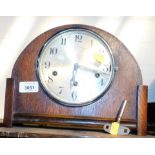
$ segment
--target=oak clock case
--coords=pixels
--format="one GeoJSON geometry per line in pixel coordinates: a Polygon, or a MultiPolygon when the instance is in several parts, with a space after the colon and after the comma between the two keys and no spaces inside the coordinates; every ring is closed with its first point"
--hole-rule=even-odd
{"type": "Polygon", "coordinates": [[[123,99],[128,101],[121,122],[142,135],[146,134],[146,128],[147,90],[147,86],[143,86],[141,71],[135,59],[121,41],[111,34],[105,31],[95,27],[86,25],[66,25],[54,28],[42,34],[32,41],[23,51],[18,58],[13,68],[11,78],[8,78],[6,84],[4,120],[4,126],[9,127],[16,125],[51,127],[60,128],[66,128],[92,130],[103,130],[103,125],[108,122],[111,122],[115,120],[123,99]],[[22,82],[35,82],[39,84],[38,91],[31,93],[21,93],[19,87],[22,82]]]}

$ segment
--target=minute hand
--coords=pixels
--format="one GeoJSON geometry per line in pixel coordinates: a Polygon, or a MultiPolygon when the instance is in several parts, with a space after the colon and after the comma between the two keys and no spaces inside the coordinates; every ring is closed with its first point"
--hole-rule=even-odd
{"type": "Polygon", "coordinates": [[[88,67],[83,65],[79,65],[79,69],[80,69],[93,72],[96,73],[98,73],[108,75],[110,73],[106,72],[105,72],[94,67],[88,67]]]}

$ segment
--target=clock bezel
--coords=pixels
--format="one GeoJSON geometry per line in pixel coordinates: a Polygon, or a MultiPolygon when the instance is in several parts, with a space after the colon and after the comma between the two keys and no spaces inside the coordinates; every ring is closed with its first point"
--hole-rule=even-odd
{"type": "Polygon", "coordinates": [[[77,26],[78,27],[64,28],[63,28],[57,32],[51,35],[43,45],[40,51],[39,50],[38,58],[37,58],[35,70],[37,79],[42,89],[49,98],[56,103],[57,103],[64,106],[73,107],[77,107],[86,106],[95,103],[97,101],[108,91],[114,80],[115,75],[117,66],[116,68],[114,57],[113,54],[113,53],[110,47],[107,42],[103,37],[93,30],[89,29],[90,28],[85,28],[77,26]],[[67,32],[68,31],[75,31],[73,30],[86,31],[91,34],[95,35],[96,38],[100,38],[98,39],[104,44],[106,48],[108,53],[111,60],[111,74],[110,79],[107,85],[102,93],[98,95],[94,98],[93,99],[86,102],[82,102],[77,104],[77,103],[66,102],[57,98],[48,91],[48,89],[46,89],[46,85],[43,84],[40,77],[39,70],[39,65],[42,54],[48,45],[50,44],[51,40],[52,40],[59,35],[60,35],[67,32]]]}

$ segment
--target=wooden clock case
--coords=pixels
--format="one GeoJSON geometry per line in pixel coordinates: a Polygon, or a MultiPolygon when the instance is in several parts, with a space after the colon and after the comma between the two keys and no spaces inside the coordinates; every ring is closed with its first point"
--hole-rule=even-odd
{"type": "Polygon", "coordinates": [[[140,69],[134,58],[123,44],[122,42],[115,37],[109,33],[97,28],[91,26],[83,25],[66,25],[64,26],[56,27],[42,34],[32,41],[23,51],[18,58],[13,68],[11,78],[8,78],[6,84],[5,104],[4,119],[4,127],[11,127],[14,125],[27,125],[47,127],[64,128],[82,129],[91,130],[103,130],[103,125],[108,122],[111,122],[115,120],[120,107],[123,100],[127,99],[128,101],[127,105],[124,112],[121,123],[127,126],[132,130],[136,130],[138,135],[145,135],[147,130],[147,86],[144,86],[142,82],[142,77],[140,69]],[[49,38],[50,38],[55,34],[65,29],[69,29],[70,28],[81,28],[93,31],[102,37],[109,45],[111,49],[117,68],[114,79],[110,87],[106,93],[99,99],[93,103],[86,106],[74,107],[65,106],[57,103],[50,98],[44,91],[40,86],[38,93],[19,93],[19,82],[26,81],[38,81],[36,74],[36,63],[40,52],[43,46],[49,38]]]}

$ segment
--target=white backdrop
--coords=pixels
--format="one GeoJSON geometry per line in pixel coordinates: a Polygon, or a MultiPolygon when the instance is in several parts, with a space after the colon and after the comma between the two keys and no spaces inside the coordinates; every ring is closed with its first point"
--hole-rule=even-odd
{"type": "Polygon", "coordinates": [[[113,17],[104,17],[99,16],[95,17],[83,17],[85,16],[77,17],[27,17],[0,17],[0,118],[3,118],[4,108],[5,86],[6,78],[10,77],[11,75],[12,68],[17,58],[24,48],[36,37],[40,34],[54,27],[66,24],[85,24],[95,26],[99,28],[103,29],[109,32],[114,35],[123,42],[133,55],[137,61],[141,69],[143,78],[143,83],[149,86],[149,102],[155,102],[155,42],[155,17],[121,17],[117,16],[113,17]]]}

